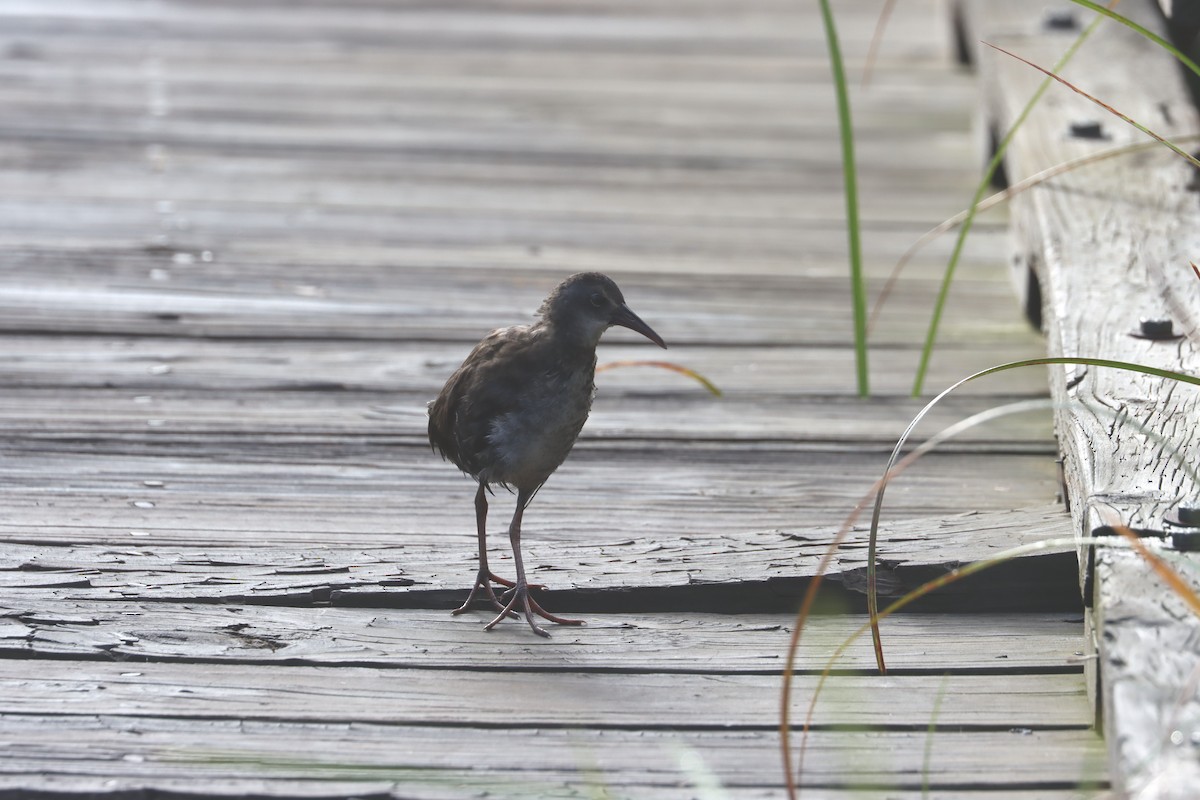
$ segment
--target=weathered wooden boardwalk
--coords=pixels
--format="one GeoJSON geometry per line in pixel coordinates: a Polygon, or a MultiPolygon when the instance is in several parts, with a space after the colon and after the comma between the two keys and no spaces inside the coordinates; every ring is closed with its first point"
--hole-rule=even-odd
{"type": "MultiPolygon", "coordinates": [[[[1050,371],[1057,433],[1063,453],[1065,483],[1076,531],[1082,542],[1121,530],[1138,532],[1141,553],[1128,547],[1080,547],[1081,584],[1087,607],[1089,685],[1094,686],[1108,749],[1114,794],[1145,800],[1193,800],[1200,785],[1200,623],[1195,608],[1158,576],[1149,559],[1155,558],[1178,576],[1178,583],[1200,593],[1199,529],[1187,510],[1200,507],[1196,444],[1200,392],[1183,382],[1100,365],[1069,364],[1050,371]]],[[[1200,375],[1200,293],[1193,267],[1200,242],[1195,167],[1088,100],[1056,83],[1027,119],[1004,158],[1008,179],[1019,182],[1065,162],[1088,160],[1088,167],[1069,172],[1013,200],[1013,263],[1023,283],[1036,287],[1051,355],[1115,359],[1192,376],[1200,375]]],[[[1061,70],[1066,79],[1163,136],[1193,148],[1200,117],[1180,64],[1150,39],[1123,25],[1104,23],[1061,70]]],[[[1051,65],[1083,31],[1089,16],[1064,8],[1049,25],[1042,2],[964,3],[974,36],[1051,65]]],[[[1043,76],[1024,63],[990,52],[979,57],[985,124],[994,131],[1008,130],[1043,76]]],[[[1169,27],[1153,0],[1129,0],[1119,12],[1164,37],[1169,27]]],[[[1173,4],[1182,42],[1192,42],[1198,22],[1182,4],[1173,4]]]]}
{"type": "MultiPolygon", "coordinates": [[[[922,404],[907,394],[949,241],[917,257],[874,332],[871,400],[855,398],[835,113],[816,5],[776,0],[507,0],[450,4],[396,2],[0,1],[0,687],[0,797],[780,797],[777,705],[792,610],[836,528],[878,477],[895,438],[922,404]],[[526,319],[557,279],[585,268],[612,273],[634,306],[672,345],[668,358],[706,374],[726,391],[718,400],[676,373],[630,368],[606,371],[585,437],[526,515],[526,556],[554,611],[582,613],[590,624],[539,641],[520,623],[483,632],[484,615],[449,616],[469,584],[475,558],[471,484],[428,451],[423,406],[484,331],[526,319]]],[[[1068,545],[968,581],[884,626],[892,674],[876,676],[866,641],[851,648],[818,704],[801,777],[806,797],[1078,798],[1102,792],[1108,772],[1087,695],[1074,549],[1068,545]]],[[[944,8],[927,0],[898,4],[871,87],[855,92],[868,268],[877,285],[909,243],[967,202],[983,151],[971,126],[975,78],[954,68],[944,8]]],[[[1071,533],[1061,506],[1049,412],[1005,417],[959,436],[889,488],[884,581],[894,592],[1007,546],[1071,533]]],[[[956,286],[929,385],[937,388],[999,361],[1042,355],[1044,342],[1022,322],[1005,273],[1005,219],[981,220],[956,286]]],[[[829,653],[861,622],[862,536],[836,560],[824,610],[801,644],[793,719],[800,722],[829,653]]],[[[928,432],[988,408],[1047,395],[1045,374],[1030,370],[968,388],[933,413],[928,432]]],[[[851,72],[859,74],[879,3],[858,0],[836,4],[851,72]]],[[[646,357],[634,336],[612,332],[601,361],[646,357]]],[[[494,535],[497,571],[506,572],[504,536],[494,535]]]]}

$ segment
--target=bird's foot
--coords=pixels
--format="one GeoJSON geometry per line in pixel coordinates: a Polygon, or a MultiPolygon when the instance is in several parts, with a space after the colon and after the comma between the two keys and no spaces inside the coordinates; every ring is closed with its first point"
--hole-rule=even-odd
{"type": "Polygon", "coordinates": [[[530,585],[519,582],[502,595],[509,601],[501,609],[501,613],[485,626],[485,630],[490,630],[507,616],[517,616],[518,609],[523,610],[525,618],[534,633],[548,639],[551,635],[534,621],[534,614],[556,624],[569,625],[584,625],[584,620],[559,617],[544,610],[529,594],[530,585]]]}
{"type": "MultiPolygon", "coordinates": [[[[478,597],[489,604],[497,610],[504,611],[505,605],[497,596],[491,584],[493,581],[507,587],[515,587],[515,582],[497,576],[489,571],[480,570],[473,586],[465,602],[451,613],[455,616],[470,610],[478,597]]],[[[505,612],[513,616],[517,616],[515,612],[505,612]]]]}
{"type": "MultiPolygon", "coordinates": [[[[477,598],[488,603],[495,609],[499,611],[505,611],[505,602],[497,596],[490,583],[494,582],[508,588],[510,593],[517,582],[496,575],[489,570],[480,570],[477,575],[476,580],[465,602],[459,607],[451,612],[454,615],[459,615],[471,609],[477,598]]],[[[544,585],[538,584],[530,584],[529,588],[544,589],[544,585]]],[[[505,612],[512,617],[518,616],[516,612],[510,609],[505,612]]],[[[507,591],[505,596],[507,600],[507,591]]]]}
{"type": "Polygon", "coordinates": [[[488,570],[487,574],[487,578],[491,581],[510,588],[515,586],[516,582],[496,575],[488,570]]]}

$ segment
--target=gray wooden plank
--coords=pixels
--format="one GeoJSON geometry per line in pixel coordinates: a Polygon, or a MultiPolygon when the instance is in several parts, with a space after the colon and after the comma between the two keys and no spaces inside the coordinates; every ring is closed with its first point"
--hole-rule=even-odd
{"type": "MultiPolygon", "coordinates": [[[[235,539],[222,547],[214,535],[175,529],[111,531],[96,544],[80,545],[79,540],[97,539],[94,521],[88,530],[30,531],[24,535],[7,523],[0,563],[0,585],[14,597],[17,591],[74,599],[155,599],[181,602],[226,600],[311,602],[445,605],[475,571],[474,534],[452,544],[436,529],[405,536],[384,536],[376,548],[340,542],[341,534],[315,536],[302,550],[280,547],[240,527],[231,527],[235,539]]],[[[732,605],[792,606],[826,554],[836,530],[741,530],[679,533],[655,537],[647,531],[615,530],[605,535],[530,537],[525,549],[534,580],[548,584],[561,607],[653,607],[678,601],[643,590],[688,589],[697,605],[719,603],[737,593],[715,593],[716,587],[739,588],[743,597],[727,601],[732,605]],[[716,599],[703,600],[704,587],[712,588],[716,599]]],[[[940,595],[977,608],[1016,607],[1036,596],[1050,608],[1061,609],[1069,595],[1054,589],[1069,572],[1066,515],[1052,507],[896,523],[885,527],[880,538],[881,592],[896,597],[959,565],[986,558],[1011,547],[1057,539],[1061,542],[997,570],[1002,577],[982,577],[946,588],[940,595]],[[1004,588],[1011,596],[994,596],[1004,588]]],[[[847,542],[826,571],[833,582],[853,591],[863,591],[866,546],[861,533],[847,542]]],[[[505,549],[493,566],[504,572],[510,557],[505,549]]]]}
{"type": "MultiPolygon", "coordinates": [[[[47,543],[61,529],[69,542],[137,544],[130,531],[150,533],[140,543],[203,541],[209,543],[364,543],[401,545],[458,535],[459,546],[473,553],[475,530],[471,482],[430,454],[426,445],[404,446],[375,439],[332,442],[325,438],[248,441],[236,435],[189,437],[72,438],[9,442],[0,491],[5,507],[5,538],[47,543]]],[[[880,475],[881,453],[750,445],[716,447],[665,442],[634,448],[596,442],[580,444],[527,514],[528,541],[640,541],[661,543],[747,532],[802,532],[839,525],[880,475]]],[[[931,455],[890,487],[887,519],[928,518],[967,512],[1012,510],[1014,501],[1044,503],[1053,498],[1057,483],[1055,464],[1043,455],[995,455],[984,469],[970,452],[931,455]]],[[[497,495],[493,516],[508,516],[504,492],[497,495]]]]}
{"type": "MultiPolygon", "coordinates": [[[[1195,374],[1200,366],[1192,339],[1199,325],[1194,304],[1195,278],[1187,264],[1194,255],[1199,214],[1189,183],[1191,168],[1167,152],[1152,152],[1133,158],[1109,160],[1025,194],[1013,204],[1018,268],[1036,273],[1043,299],[1050,354],[1112,358],[1195,374]],[[1172,319],[1181,340],[1155,341],[1135,336],[1141,318],[1172,319]]],[[[1196,438],[1197,393],[1170,381],[1111,370],[1067,367],[1050,372],[1068,491],[1079,534],[1086,535],[1109,524],[1160,531],[1174,506],[1194,501],[1196,486],[1174,450],[1186,453],[1196,438]]],[[[1103,710],[1117,789],[1126,794],[1158,798],[1191,797],[1200,775],[1193,757],[1171,758],[1171,747],[1159,751],[1155,743],[1172,740],[1175,720],[1195,720],[1194,708],[1177,706],[1177,697],[1193,695],[1200,652],[1179,644],[1200,629],[1196,618],[1169,610],[1172,603],[1144,566],[1127,554],[1098,556],[1093,589],[1090,552],[1082,547],[1080,561],[1087,600],[1094,602],[1103,710]],[[1130,673],[1129,658],[1147,667],[1130,673]]],[[[1168,138],[1193,131],[1200,120],[1171,57],[1122,26],[1104,24],[1064,71],[1065,77],[1168,138]],[[1137,80],[1130,80],[1129,64],[1137,64],[1137,80]]],[[[1064,88],[1055,86],[1028,120],[1006,158],[1007,175],[1014,181],[1071,157],[1142,139],[1142,135],[1064,88]],[[1072,122],[1095,119],[1103,127],[1100,139],[1069,135],[1072,122]]],[[[985,37],[1048,66],[1065,47],[1069,38],[1038,28],[1036,4],[978,4],[985,37]]],[[[1042,75],[997,54],[982,59],[990,123],[1004,130],[1042,75]]],[[[1161,30],[1163,21],[1150,2],[1122,3],[1120,11],[1152,29],[1161,30]]],[[[1196,569],[1193,554],[1171,553],[1184,571],[1196,569]]]]}
{"type": "MultiPolygon", "coordinates": [[[[1200,783],[1200,761],[1195,757],[1200,743],[1200,694],[1197,690],[1200,643],[1195,611],[1161,581],[1143,559],[1128,551],[1098,551],[1095,562],[1096,595],[1094,612],[1095,628],[1090,637],[1100,634],[1099,645],[1088,649],[1099,651],[1106,731],[1120,738],[1108,742],[1115,777],[1126,787],[1146,787],[1142,792],[1149,797],[1185,797],[1200,783]]],[[[1175,567],[1193,592],[1200,592],[1200,573],[1195,570],[1195,562],[1179,559],[1180,554],[1150,544],[1175,567]]]]}
{"type": "MultiPolygon", "coordinates": [[[[518,273],[508,276],[493,269],[485,280],[478,271],[449,270],[432,280],[423,272],[344,277],[345,285],[328,276],[305,281],[284,264],[273,267],[229,265],[244,277],[231,278],[227,268],[186,270],[179,283],[156,280],[154,268],[129,278],[91,268],[83,275],[49,279],[34,259],[22,268],[16,262],[0,287],[3,331],[75,334],[288,338],[350,340],[476,341],[493,328],[529,322],[545,294],[571,271],[562,269],[538,276],[518,273]]],[[[664,276],[655,281],[623,271],[619,262],[604,269],[620,282],[632,306],[664,332],[669,344],[789,346],[840,346],[836,358],[846,359],[850,340],[847,285],[844,276],[812,278],[802,274],[740,286],[736,278],[713,280],[664,276]]],[[[976,352],[976,370],[991,365],[1013,351],[1033,356],[1035,339],[1012,313],[1012,305],[993,284],[964,299],[949,316],[951,345],[939,353],[938,368],[946,373],[961,365],[966,347],[976,352]],[[1013,335],[1002,346],[996,333],[1013,335]],[[957,358],[947,369],[944,361],[957,358]]],[[[914,342],[924,314],[887,314],[876,337],[880,345],[902,343],[888,372],[912,374],[914,342]]],[[[911,296],[928,296],[913,288],[911,296]]]]}
{"type": "MultiPolygon", "coordinates": [[[[10,336],[0,363],[0,379],[13,390],[36,388],[57,391],[69,403],[78,389],[129,389],[126,395],[111,393],[114,409],[137,407],[150,414],[153,399],[184,391],[195,397],[239,399],[250,391],[322,392],[334,398],[347,392],[396,393],[395,411],[414,410],[424,416],[424,407],[490,327],[476,323],[469,342],[390,341],[388,327],[359,323],[376,341],[267,340],[261,341],[113,336],[10,336]]],[[[649,350],[616,333],[598,349],[600,365],[629,360],[666,361],[694,369],[712,380],[730,400],[748,402],[825,403],[832,414],[852,391],[853,355],[846,346],[793,343],[783,347],[674,345],[666,352],[649,350]]],[[[663,369],[625,367],[601,371],[597,376],[599,404],[613,397],[639,397],[668,409],[678,402],[690,402],[697,408],[722,405],[696,381],[663,369]]],[[[858,413],[866,420],[897,407],[903,412],[892,417],[897,435],[923,405],[909,396],[904,381],[917,354],[911,349],[890,348],[876,371],[881,387],[871,402],[854,401],[840,414],[858,413]]],[[[948,402],[951,409],[960,397],[988,395],[995,402],[1045,396],[1045,373],[1040,367],[970,384],[948,402]]],[[[1011,356],[1013,346],[974,344],[948,349],[935,357],[935,378],[948,382],[967,369],[1011,356]]],[[[743,428],[767,427],[750,408],[743,428]]],[[[247,319],[245,326],[264,334],[269,325],[247,319]]],[[[672,415],[664,410],[656,416],[669,426],[672,415]]],[[[705,431],[696,423],[691,434],[702,439],[705,431]]],[[[230,315],[235,325],[243,324],[238,313],[230,315]]],[[[247,415],[255,410],[252,403],[244,403],[247,415]]],[[[18,412],[20,405],[10,402],[7,407],[18,412]]]]}
{"type": "MultiPolygon", "coordinates": [[[[105,439],[135,435],[208,436],[253,435],[276,441],[292,436],[303,439],[385,437],[387,441],[421,445],[426,434],[425,402],[434,395],[432,390],[403,388],[404,377],[394,387],[364,388],[321,369],[314,358],[309,373],[282,370],[276,381],[262,361],[258,387],[250,363],[242,370],[221,370],[220,381],[233,391],[221,391],[181,375],[172,388],[164,388],[153,375],[111,376],[110,381],[126,388],[101,388],[103,373],[50,369],[21,379],[39,388],[8,388],[0,398],[0,442],[90,436],[105,439]],[[95,386],[70,385],[94,380],[95,386]]],[[[784,386],[765,394],[750,390],[754,382],[789,382],[788,373],[758,379],[753,362],[725,373],[719,366],[715,374],[727,381],[724,396],[717,400],[687,378],[650,368],[623,369],[600,375],[601,387],[581,440],[602,440],[611,444],[667,440],[692,440],[773,443],[779,446],[891,446],[925,401],[899,396],[858,403],[841,394],[794,393],[784,386]]],[[[941,446],[942,451],[1054,453],[1048,408],[1037,406],[1023,413],[1002,416],[961,433],[941,446]]],[[[925,418],[918,437],[1010,403],[1034,399],[983,392],[950,397],[925,418]]],[[[376,372],[372,377],[392,379],[376,372]]]]}
{"type": "MultiPolygon", "coordinates": [[[[14,615],[0,617],[4,641],[33,641],[32,657],[5,659],[0,796],[39,790],[109,794],[462,797],[466,795],[692,797],[705,791],[678,753],[694,751],[733,797],[777,796],[780,786],[774,711],[783,623],[764,616],[609,615],[541,644],[513,624],[484,635],[479,614],[451,620],[442,611],[388,609],[364,587],[355,607],[303,608],[61,599],[77,565],[132,593],[222,593],[231,574],[295,588],[366,573],[376,589],[415,553],[442,554],[468,575],[474,545],[468,484],[427,454],[420,439],[422,401],[485,328],[523,319],[560,274],[592,268],[616,273],[637,309],[674,327],[672,358],[741,385],[723,407],[656,371],[605,373],[593,432],[530,516],[536,559],[581,582],[615,558],[704,560],[715,583],[744,594],[746,577],[805,564],[878,470],[890,424],[902,427],[914,405],[901,397],[924,311],[899,310],[879,328],[879,381],[889,396],[858,425],[850,401],[839,180],[824,47],[813,9],[777,1],[503,0],[450,7],[357,0],[334,9],[316,2],[0,3],[0,181],[9,189],[0,207],[0,315],[7,329],[75,333],[57,344],[6,335],[0,381],[25,387],[0,402],[4,536],[14,615]],[[220,664],[172,663],[187,649],[208,650],[220,664]],[[396,343],[419,338],[443,345],[428,351],[396,343]],[[716,441],[687,443],[697,428],[716,441]]],[[[869,706],[894,715],[891,731],[819,730],[809,752],[809,795],[917,798],[934,698],[946,694],[928,770],[935,793],[967,797],[1081,797],[1104,772],[1063,623],[1010,615],[995,618],[908,617],[889,626],[896,658],[920,675],[837,681],[822,726],[858,725],[869,706]],[[1018,651],[1012,631],[1029,628],[1030,650],[1018,651]],[[941,658],[933,642],[951,634],[954,647],[941,658]]],[[[896,14],[875,89],[857,94],[870,275],[880,275],[914,235],[955,210],[971,179],[954,167],[971,148],[963,102],[973,85],[938,62],[947,44],[929,33],[934,4],[924,0],[896,14]]],[[[997,429],[927,463],[893,489],[888,518],[937,515],[936,527],[891,527],[884,558],[935,560],[934,572],[1009,542],[1008,532],[945,512],[1035,505],[1055,490],[1044,435],[997,429]]],[[[946,382],[1039,344],[1020,333],[995,282],[997,227],[968,256],[980,279],[963,283],[937,379],[946,382]]],[[[846,52],[856,69],[870,36],[875,4],[838,4],[846,52]]],[[[1032,373],[947,406],[947,413],[1042,393],[1032,373]]],[[[816,619],[801,662],[812,669],[852,617],[816,619]]],[[[901,294],[907,308],[923,308],[940,265],[930,256],[901,294]]],[[[688,586],[688,573],[658,572],[661,584],[688,586]]],[[[841,569],[861,569],[862,548],[851,548],[841,569]]],[[[1031,529],[1059,530],[1048,511],[1031,529]]]]}
{"type": "MultiPolygon", "coordinates": [[[[473,669],[483,661],[518,671],[562,670],[565,666],[588,671],[640,671],[711,673],[781,673],[795,615],[789,614],[722,615],[670,612],[651,614],[592,614],[583,630],[559,629],[545,647],[525,648],[525,633],[505,626],[486,636],[478,629],[479,615],[455,619],[442,610],[406,609],[320,608],[95,601],[54,601],[42,594],[6,592],[0,616],[0,646],[7,657],[29,659],[47,656],[131,661],[208,661],[319,666],[354,665],[386,668],[473,669]]],[[[1078,615],[1046,613],[1009,615],[953,614],[899,614],[884,621],[882,629],[891,672],[1004,672],[1037,671],[1082,672],[1083,637],[1078,615]]],[[[858,615],[815,615],[806,626],[796,662],[796,672],[823,671],[833,650],[846,642],[864,622],[858,615]]],[[[859,637],[833,666],[839,670],[872,670],[875,664],[868,637],[859,637]]]]}
{"type": "MultiPolygon", "coordinates": [[[[19,742],[0,751],[0,788],[29,786],[29,776],[38,775],[50,786],[92,792],[108,780],[107,793],[142,786],[210,796],[281,795],[303,797],[477,797],[482,790],[496,797],[570,797],[601,794],[606,797],[695,797],[706,780],[720,782],[722,797],[777,797],[783,783],[773,731],[678,731],[510,730],[503,732],[504,747],[496,747],[497,732],[491,729],[412,727],[383,723],[335,724],[194,719],[186,721],[134,715],[40,717],[22,714],[5,716],[19,742]]],[[[1093,732],[1037,730],[935,736],[926,775],[938,796],[1020,798],[1082,798],[1096,794],[1075,784],[1103,783],[1102,750],[1093,732]],[[1011,762],[1007,780],[1026,788],[1014,789],[988,775],[997,755],[1011,762]]],[[[922,776],[907,765],[923,761],[925,732],[818,731],[811,734],[802,782],[806,796],[829,798],[919,798],[922,776]]]]}
{"type": "MultiPolygon", "coordinates": [[[[143,716],[336,723],[422,724],[440,726],[638,730],[696,728],[774,730],[780,681],[777,675],[656,673],[611,674],[570,671],[545,673],[356,667],[288,667],[286,683],[275,670],[240,664],[116,663],[55,660],[40,661],[33,675],[26,663],[0,660],[0,684],[5,690],[0,706],[4,714],[39,714],[143,716]]],[[[937,725],[991,730],[1024,727],[1088,729],[1092,718],[1081,674],[917,676],[895,677],[851,674],[830,677],[815,711],[814,725],[867,726],[907,730],[927,730],[939,685],[955,700],[940,707],[937,725]]],[[[796,697],[810,697],[818,678],[801,674],[793,679],[796,697]]],[[[525,637],[526,648],[540,644],[525,637]]]]}

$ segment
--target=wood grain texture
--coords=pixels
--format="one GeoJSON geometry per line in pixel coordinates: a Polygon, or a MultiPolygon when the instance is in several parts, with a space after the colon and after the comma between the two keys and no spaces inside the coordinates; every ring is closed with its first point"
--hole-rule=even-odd
{"type": "MultiPolygon", "coordinates": [[[[139,715],[251,720],[482,726],[486,727],[647,730],[685,728],[773,730],[778,701],[779,676],[746,674],[610,674],[573,671],[559,673],[551,680],[540,674],[478,670],[455,672],[416,668],[399,670],[352,666],[288,668],[286,686],[280,686],[275,672],[240,664],[109,663],[53,660],[41,663],[35,676],[21,662],[0,662],[0,685],[5,689],[4,714],[139,715]],[[336,697],[336,709],[329,706],[329,697],[336,697]]],[[[853,674],[834,678],[817,710],[814,725],[878,726],[885,729],[926,730],[937,685],[943,681],[956,702],[939,710],[938,725],[1007,730],[1037,716],[1042,727],[1087,729],[1092,716],[1078,675],[971,675],[891,677],[853,674]]],[[[797,696],[810,696],[818,679],[812,675],[794,678],[797,696]]]]}
{"type": "MultiPolygon", "coordinates": [[[[1119,737],[1109,742],[1111,761],[1126,787],[1146,786],[1148,796],[1183,797],[1200,783],[1200,761],[1195,757],[1200,744],[1200,671],[1200,643],[1194,611],[1160,579],[1143,559],[1127,550],[1098,552],[1096,558],[1096,630],[1100,634],[1101,676],[1110,732],[1119,737]]],[[[1182,577],[1193,592],[1200,592],[1200,576],[1185,565],[1182,577]]],[[[1169,550],[1161,554],[1174,561],[1177,555],[1169,550]]]]}
{"type": "MultiPolygon", "coordinates": [[[[554,672],[569,668],[592,672],[735,673],[780,674],[795,615],[752,613],[729,615],[672,612],[590,615],[586,629],[556,631],[553,639],[535,648],[513,646],[526,643],[520,631],[503,625],[487,637],[478,635],[482,614],[452,620],[443,610],[324,607],[320,608],[223,604],[50,600],[42,593],[7,591],[0,617],[0,646],[8,657],[46,656],[129,661],[229,662],[320,666],[353,665],[383,668],[474,669],[484,660],[509,671],[554,672]]],[[[950,613],[897,615],[883,622],[883,630],[892,672],[963,673],[1080,672],[1083,639],[1077,616],[1051,613],[1012,615],[950,613]]],[[[816,616],[806,624],[796,672],[821,672],[834,650],[862,627],[862,616],[833,614],[816,616]]],[[[867,637],[860,636],[833,665],[837,670],[874,671],[874,656],[867,637]]]]}
{"type": "MultiPolygon", "coordinates": [[[[495,0],[454,3],[194,0],[0,3],[0,507],[0,798],[233,798],[778,797],[782,787],[775,720],[785,647],[797,598],[832,533],[879,475],[894,439],[923,404],[907,396],[920,337],[952,240],[942,238],[916,257],[873,331],[873,399],[854,399],[834,101],[816,6],[774,0],[495,0]],[[667,357],[710,376],[726,393],[719,401],[676,373],[630,368],[601,373],[596,409],[577,450],[527,514],[526,552],[555,609],[579,608],[590,624],[540,642],[515,623],[484,632],[485,614],[447,615],[468,584],[476,551],[470,483],[428,451],[423,406],[486,330],[524,321],[565,273],[607,271],[672,347],[667,357]]],[[[855,642],[825,690],[808,748],[805,797],[1088,799],[1105,785],[1104,753],[1087,705],[1069,547],[1015,561],[943,596],[950,613],[904,615],[884,626],[892,675],[874,676],[866,642],[855,642]]],[[[971,77],[947,69],[940,4],[922,0],[897,6],[872,86],[855,92],[866,258],[873,291],[912,240],[961,206],[972,188],[971,77]]],[[[889,489],[881,567],[892,592],[1012,545],[1064,534],[1047,411],[973,428],[901,477],[889,489]]],[[[1002,218],[984,221],[968,248],[930,380],[942,386],[992,364],[1044,352],[1006,294],[1002,218]]],[[[799,655],[795,715],[802,714],[829,653],[861,622],[862,530],[832,564],[834,605],[809,623],[799,655]]],[[[1003,404],[1046,396],[1041,369],[975,383],[934,411],[923,434],[1003,404]]],[[[879,6],[859,1],[836,4],[848,64],[861,69],[879,6]]],[[[505,573],[507,494],[492,502],[494,565],[505,573]]],[[[644,359],[650,352],[615,332],[600,359],[644,359]]]]}
{"type": "MultiPolygon", "coordinates": [[[[1165,149],[1101,161],[1025,193],[1012,204],[1018,268],[1036,272],[1043,301],[1050,354],[1117,359],[1194,375],[1200,371],[1196,277],[1187,264],[1195,255],[1200,214],[1189,165],[1165,149]],[[1141,319],[1170,319],[1179,337],[1156,341],[1137,336],[1141,319]]],[[[1175,506],[1194,503],[1199,490],[1194,475],[1198,392],[1177,382],[1111,369],[1066,366],[1051,371],[1051,389],[1056,401],[1056,429],[1064,454],[1067,489],[1080,536],[1111,525],[1161,531],[1175,506]]],[[[1200,654],[1182,642],[1195,639],[1200,620],[1175,608],[1177,603],[1129,553],[1094,556],[1085,546],[1080,553],[1082,582],[1095,611],[1103,708],[1118,789],[1132,797],[1191,798],[1197,782],[1193,753],[1176,760],[1153,743],[1171,740],[1181,713],[1185,730],[1195,728],[1194,711],[1177,705],[1176,696],[1194,694],[1200,654]],[[1131,657],[1144,668],[1130,669],[1131,657]]],[[[1200,120],[1172,59],[1154,45],[1121,25],[1103,24],[1063,71],[1064,77],[1168,139],[1195,132],[1200,120]]],[[[1025,123],[1004,160],[1011,182],[1072,158],[1145,138],[1141,133],[1057,84],[1025,123]],[[1091,121],[1101,125],[1099,138],[1071,135],[1071,124],[1091,121]]],[[[1052,65],[1071,38],[1039,27],[1037,3],[980,4],[975,7],[982,36],[1039,64],[1052,65]]],[[[1042,75],[1002,54],[980,54],[990,126],[1005,130],[1042,75]]],[[[1119,11],[1155,31],[1164,26],[1151,2],[1122,3],[1119,11]]],[[[1186,572],[1196,569],[1194,553],[1171,553],[1186,572]]]]}
{"type": "MultiPolygon", "coordinates": [[[[483,790],[496,797],[574,797],[602,791],[612,797],[696,797],[699,784],[719,775],[723,795],[754,798],[778,796],[772,776],[778,766],[774,731],[746,729],[699,731],[656,730],[512,729],[503,732],[505,747],[495,747],[496,729],[421,727],[392,723],[328,723],[208,719],[181,720],[146,715],[42,717],[20,714],[5,716],[21,743],[0,752],[0,787],[21,786],[24,775],[41,773],[51,786],[85,788],[100,780],[160,786],[187,795],[198,782],[213,787],[211,796],[366,797],[422,796],[437,799],[475,797],[483,790]]],[[[945,737],[931,753],[928,776],[935,786],[954,786],[953,795],[974,800],[1003,791],[1006,798],[1083,798],[1093,793],[1062,785],[1060,775],[1072,773],[1081,784],[1096,778],[1096,740],[1084,731],[997,731],[945,737]],[[1012,756],[1010,779],[1030,788],[1010,790],[986,777],[987,755],[1000,751],[1012,756]]],[[[922,779],[904,766],[921,760],[926,738],[924,732],[876,731],[818,731],[811,735],[803,783],[809,793],[824,798],[919,798],[922,779]],[[850,789],[844,785],[847,766],[863,762],[861,783],[850,789]]]]}
{"type": "MultiPolygon", "coordinates": [[[[206,542],[198,547],[182,538],[164,540],[145,529],[89,545],[74,544],[72,532],[63,530],[59,544],[46,544],[46,532],[7,539],[0,561],[0,587],[13,596],[41,591],[68,600],[133,599],[179,602],[273,602],[440,606],[452,601],[472,573],[476,555],[469,544],[450,548],[442,535],[411,536],[382,546],[352,547],[337,544],[337,534],[317,537],[298,550],[277,544],[217,543],[214,536],[194,531],[189,538],[206,542]]],[[[595,535],[530,542],[529,569],[538,582],[548,584],[559,607],[642,610],[671,607],[707,586],[742,595],[732,608],[793,608],[828,550],[836,531],[773,530],[736,532],[692,532],[658,539],[645,532],[618,531],[597,541],[595,535]]],[[[935,595],[940,603],[979,609],[1072,609],[1071,596],[1058,590],[1071,568],[1065,515],[1055,509],[1012,511],[897,523],[882,530],[880,589],[885,596],[897,597],[960,566],[1024,544],[1059,542],[996,569],[998,576],[985,574],[948,587],[935,595]]],[[[865,592],[865,533],[850,537],[825,572],[833,586],[865,592]]],[[[506,571],[510,554],[504,549],[495,568],[506,571]]]]}

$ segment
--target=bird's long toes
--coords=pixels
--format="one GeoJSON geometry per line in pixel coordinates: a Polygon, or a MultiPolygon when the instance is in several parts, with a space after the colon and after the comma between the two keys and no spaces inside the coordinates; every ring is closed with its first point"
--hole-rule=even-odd
{"type": "Polygon", "coordinates": [[[526,620],[533,632],[538,635],[547,639],[552,638],[549,632],[535,623],[532,614],[527,611],[526,614],[526,620]]]}
{"type": "Polygon", "coordinates": [[[515,586],[516,582],[499,576],[489,571],[487,574],[487,578],[491,581],[510,588],[515,586]]]}
{"type": "Polygon", "coordinates": [[[508,600],[507,604],[500,606],[500,613],[485,626],[485,630],[490,631],[501,621],[507,617],[518,617],[515,607],[521,594],[514,591],[512,598],[508,600]]]}
{"type": "Polygon", "coordinates": [[[551,622],[563,625],[584,625],[585,621],[581,619],[566,618],[555,615],[548,612],[543,608],[530,596],[528,600],[527,614],[531,611],[551,622]]]}
{"type": "MultiPolygon", "coordinates": [[[[497,610],[504,611],[505,605],[497,596],[491,586],[484,577],[480,576],[471,590],[465,602],[459,607],[451,611],[452,615],[459,615],[472,609],[478,597],[482,595],[484,600],[489,603],[497,610]]],[[[510,616],[517,616],[515,612],[509,611],[510,616]]]]}

